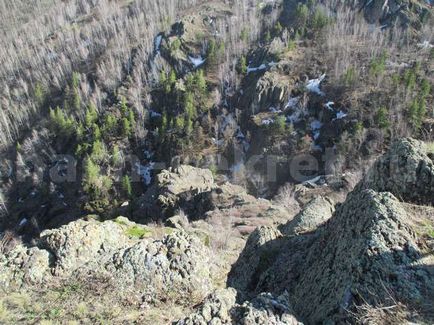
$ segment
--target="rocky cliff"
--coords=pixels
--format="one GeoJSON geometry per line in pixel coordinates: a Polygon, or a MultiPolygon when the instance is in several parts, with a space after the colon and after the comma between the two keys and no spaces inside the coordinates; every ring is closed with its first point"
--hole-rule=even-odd
{"type": "Polygon", "coordinates": [[[260,228],[251,235],[243,252],[231,271],[228,284],[238,289],[245,299],[261,292],[289,293],[289,300],[297,316],[307,323],[316,323],[331,320],[339,322],[352,317],[348,311],[357,310],[357,306],[368,304],[375,307],[386,306],[398,309],[397,302],[407,305],[409,311],[418,311],[422,319],[430,319],[432,312],[434,281],[432,238],[424,225],[433,225],[432,208],[426,206],[416,212],[408,207],[415,197],[421,198],[420,202],[429,204],[434,194],[430,182],[430,167],[432,163],[422,143],[409,139],[403,139],[393,145],[388,153],[378,160],[368,174],[342,204],[338,205],[332,216],[326,202],[316,213],[309,213],[311,223],[306,232],[295,231],[300,227],[300,223],[311,209],[310,204],[305,211],[281,228],[283,234],[272,228],[260,228]],[[396,173],[389,172],[395,166],[396,173]]]}

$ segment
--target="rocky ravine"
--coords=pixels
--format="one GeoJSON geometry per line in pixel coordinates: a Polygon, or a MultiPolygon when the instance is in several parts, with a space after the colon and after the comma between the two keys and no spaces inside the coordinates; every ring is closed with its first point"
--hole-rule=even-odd
{"type": "MultiPolygon", "coordinates": [[[[100,297],[112,296],[135,299],[141,313],[130,320],[160,325],[178,319],[177,324],[278,324],[363,322],[377,314],[377,323],[399,323],[407,320],[430,323],[433,319],[434,263],[432,228],[434,221],[434,209],[417,203],[429,205],[434,194],[431,185],[434,171],[432,162],[423,144],[410,138],[394,143],[388,153],[377,162],[343,204],[334,205],[328,198],[317,197],[291,220],[289,212],[264,200],[257,200],[231,184],[216,185],[208,172],[187,167],[164,172],[152,192],[158,194],[157,204],[166,207],[167,217],[180,208],[188,210],[192,204],[202,213],[188,221],[182,214],[168,220],[172,228],[135,224],[124,218],[101,222],[89,217],[54,230],[44,231],[34,247],[22,245],[6,245],[0,261],[0,279],[3,290],[9,293],[21,290],[32,292],[74,279],[78,284],[98,278],[112,285],[105,291],[99,292],[100,297]],[[256,226],[261,226],[250,234],[245,246],[227,277],[227,289],[222,283],[229,265],[240,250],[243,236],[256,226]],[[224,230],[233,235],[224,245],[214,246],[225,222],[230,226],[224,230]],[[182,185],[192,172],[199,176],[186,187],[182,185]],[[152,319],[148,317],[156,307],[166,309],[152,319]],[[220,225],[213,223],[217,215],[222,220],[220,225]],[[174,306],[183,306],[176,314],[174,306]],[[399,173],[387,172],[397,168],[399,173]]],[[[119,317],[111,322],[126,323],[125,318],[119,317]]],[[[27,317],[14,321],[30,322],[27,317]]],[[[68,312],[62,320],[70,320],[68,312]]],[[[95,320],[86,316],[85,322],[95,320]]],[[[145,194],[143,205],[148,202],[145,194]]]]}

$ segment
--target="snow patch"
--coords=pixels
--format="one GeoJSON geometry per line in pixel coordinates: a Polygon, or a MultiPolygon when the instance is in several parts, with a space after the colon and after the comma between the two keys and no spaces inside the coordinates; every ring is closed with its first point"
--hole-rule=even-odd
{"type": "Polygon", "coordinates": [[[293,123],[298,123],[301,119],[301,112],[299,111],[295,111],[294,113],[289,116],[287,116],[287,121],[292,123],[295,124],[293,123]]]}
{"type": "Polygon", "coordinates": [[[159,113],[152,110],[150,112],[150,117],[153,118],[158,118],[162,116],[163,115],[159,113]]]}
{"type": "Polygon", "coordinates": [[[196,68],[202,65],[206,60],[201,57],[202,56],[197,57],[189,56],[189,59],[194,66],[196,68]]]}
{"type": "Polygon", "coordinates": [[[301,98],[300,96],[298,97],[293,97],[295,98],[290,97],[286,106],[285,105],[285,109],[291,108],[295,108],[298,104],[301,98]]]}
{"type": "Polygon", "coordinates": [[[323,125],[319,120],[314,120],[310,125],[312,130],[315,130],[313,131],[321,129],[323,125]]]}
{"type": "Polygon", "coordinates": [[[249,67],[247,68],[247,72],[248,74],[252,72],[261,71],[267,69],[267,65],[266,64],[262,64],[258,67],[254,67],[254,68],[249,67]]]}
{"type": "Polygon", "coordinates": [[[136,163],[135,165],[137,169],[137,174],[138,174],[142,177],[144,182],[147,186],[151,184],[152,180],[152,178],[151,173],[155,164],[156,163],[151,162],[145,166],[141,165],[140,163],[136,163]]]}
{"type": "Polygon", "coordinates": [[[273,124],[274,122],[274,120],[272,119],[266,119],[262,120],[261,124],[264,125],[268,126],[269,125],[273,124]]]}
{"type": "Polygon", "coordinates": [[[335,110],[331,107],[336,104],[332,101],[330,101],[328,102],[325,104],[324,103],[324,107],[331,111],[335,110]]]}
{"type": "Polygon", "coordinates": [[[426,40],[421,43],[418,43],[417,46],[424,49],[429,49],[434,48],[434,45],[429,42],[429,41],[426,40]]]}
{"type": "Polygon", "coordinates": [[[344,118],[348,116],[348,114],[344,113],[346,112],[340,111],[336,114],[336,118],[332,120],[344,119],[342,118],[344,118]]]}
{"type": "Polygon", "coordinates": [[[274,107],[270,107],[269,110],[270,112],[275,113],[281,113],[282,111],[281,110],[274,107]]]}
{"type": "Polygon", "coordinates": [[[152,158],[154,154],[152,154],[154,153],[148,150],[144,150],[143,152],[146,159],[148,159],[148,160],[152,158]]]}
{"type": "Polygon", "coordinates": [[[326,76],[326,74],[323,74],[322,76],[316,79],[313,79],[309,80],[306,86],[307,90],[313,93],[315,93],[321,96],[324,96],[324,94],[320,89],[320,84],[322,83],[326,76]]]}
{"type": "Polygon", "coordinates": [[[160,49],[163,37],[162,35],[158,35],[155,39],[154,41],[155,53],[159,54],[160,53],[160,49]]]}

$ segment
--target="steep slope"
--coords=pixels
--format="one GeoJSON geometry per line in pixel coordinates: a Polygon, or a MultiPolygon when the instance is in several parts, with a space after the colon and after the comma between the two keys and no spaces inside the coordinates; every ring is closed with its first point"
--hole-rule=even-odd
{"type": "MultiPolygon", "coordinates": [[[[347,198],[345,202],[337,207],[336,211],[327,223],[308,233],[283,236],[278,232],[271,236],[272,229],[261,229],[251,235],[243,252],[231,272],[228,284],[240,290],[244,297],[261,292],[271,292],[278,294],[287,291],[296,315],[308,323],[316,323],[328,320],[341,321],[355,317],[349,311],[357,312],[359,306],[369,304],[372,309],[388,306],[399,308],[397,304],[404,304],[408,309],[407,317],[413,317],[410,312],[418,312],[421,320],[430,321],[432,314],[434,283],[432,279],[434,258],[432,240],[425,225],[432,225],[434,221],[430,207],[421,207],[417,213],[411,212],[407,204],[397,200],[395,196],[405,191],[405,187],[416,183],[431,200],[433,193],[429,183],[424,182],[428,173],[418,174],[421,166],[432,165],[431,159],[427,157],[421,143],[410,139],[405,139],[394,144],[389,152],[374,165],[371,174],[379,171],[378,166],[383,166],[389,157],[401,154],[399,162],[401,167],[407,167],[407,172],[395,176],[388,173],[377,173],[377,179],[392,182],[400,179],[410,181],[399,187],[388,187],[394,194],[367,189],[370,178],[366,178],[347,198]],[[252,256],[248,251],[257,252],[252,256]],[[404,156],[401,148],[406,148],[404,156]],[[250,283],[247,287],[242,283],[250,283]]],[[[285,228],[298,221],[296,217],[285,228]]]]}

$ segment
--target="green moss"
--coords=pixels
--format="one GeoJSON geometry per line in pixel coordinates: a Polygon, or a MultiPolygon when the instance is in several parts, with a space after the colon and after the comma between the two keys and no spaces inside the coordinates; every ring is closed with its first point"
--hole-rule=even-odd
{"type": "Polygon", "coordinates": [[[129,228],[126,230],[126,235],[133,238],[137,238],[140,239],[145,237],[149,235],[151,232],[147,229],[143,227],[138,226],[134,226],[129,228]]]}
{"type": "Polygon", "coordinates": [[[128,226],[128,224],[123,217],[119,217],[115,219],[114,222],[120,225],[124,226],[128,226]]]}

